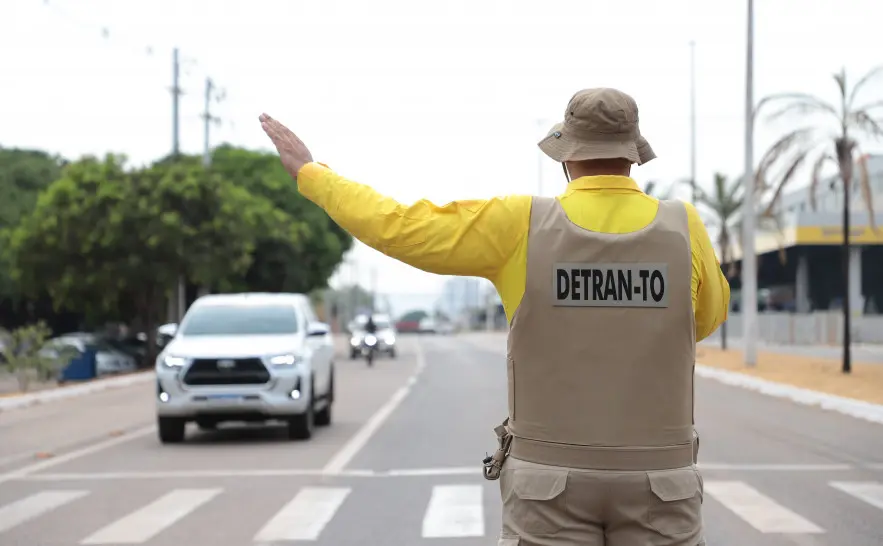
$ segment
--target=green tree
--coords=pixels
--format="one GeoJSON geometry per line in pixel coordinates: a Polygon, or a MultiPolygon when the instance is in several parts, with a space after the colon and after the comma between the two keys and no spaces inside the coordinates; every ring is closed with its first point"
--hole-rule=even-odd
{"type": "Polygon", "coordinates": [[[124,169],[124,157],[109,155],[102,160],[88,157],[69,166],[39,199],[36,208],[12,233],[11,247],[16,277],[29,294],[46,287],[57,308],[80,308],[92,319],[135,320],[135,324],[144,328],[148,336],[148,360],[154,358],[156,329],[167,292],[180,274],[195,283],[234,289],[250,265],[258,238],[285,239],[293,237],[293,222],[264,199],[252,196],[247,190],[194,164],[164,164],[131,171],[124,169]]]}
{"type": "Polygon", "coordinates": [[[772,95],[764,98],[757,106],[757,113],[767,104],[785,103],[768,117],[772,120],[794,112],[806,118],[815,114],[820,116],[811,122],[788,132],[772,145],[762,158],[758,167],[757,178],[764,185],[774,166],[784,167],[774,180],[775,193],[769,207],[773,208],[783,190],[793,180],[802,165],[811,165],[811,183],[810,190],[811,206],[816,209],[816,192],[820,183],[822,170],[827,164],[836,167],[843,196],[843,315],[844,319],[842,372],[851,372],[851,318],[849,270],[850,238],[850,194],[856,181],[854,167],[859,166],[858,186],[863,195],[872,229],[876,230],[872,195],[865,157],[862,153],[859,138],[883,138],[883,118],[875,117],[883,105],[883,100],[858,101],[860,92],[876,76],[883,74],[883,65],[868,72],[850,88],[848,84],[845,68],[833,76],[839,95],[837,103],[831,103],[808,93],[789,93],[772,95]]]}
{"type": "Polygon", "coordinates": [[[245,280],[250,290],[277,292],[284,291],[308,293],[327,286],[327,281],[352,245],[352,237],[330,219],[326,213],[299,193],[296,186],[279,161],[277,154],[259,152],[223,145],[214,150],[211,167],[213,171],[268,200],[296,221],[296,237],[284,239],[266,237],[258,239],[253,262],[245,276],[245,280]]]}
{"type": "MultiPolygon", "coordinates": [[[[31,212],[36,204],[38,194],[60,177],[63,160],[38,150],[10,149],[0,147],[0,248],[5,248],[8,243],[8,235],[18,224],[21,218],[31,212]]],[[[0,299],[18,299],[18,290],[9,274],[10,265],[5,254],[0,252],[0,299]]]]}

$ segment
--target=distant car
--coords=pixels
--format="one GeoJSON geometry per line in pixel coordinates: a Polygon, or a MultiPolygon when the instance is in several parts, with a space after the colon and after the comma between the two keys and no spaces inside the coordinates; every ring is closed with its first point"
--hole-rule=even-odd
{"type": "Polygon", "coordinates": [[[430,317],[426,317],[420,320],[418,329],[420,333],[426,333],[433,334],[437,333],[437,324],[436,320],[430,317]]]}
{"type": "MultiPolygon", "coordinates": [[[[95,377],[103,377],[116,374],[131,372],[137,370],[137,360],[131,355],[115,347],[106,340],[94,334],[82,332],[76,332],[62,335],[48,340],[40,350],[41,355],[51,358],[59,358],[59,353],[63,347],[71,349],[76,353],[82,354],[91,349],[95,351],[95,377]]],[[[63,368],[65,363],[60,363],[63,368]]]]}
{"type": "MultiPolygon", "coordinates": [[[[379,314],[373,316],[376,328],[376,336],[378,340],[377,348],[380,352],[385,353],[395,359],[396,355],[397,333],[395,326],[387,315],[379,314]]],[[[367,321],[367,316],[361,316],[353,321],[352,330],[352,334],[350,340],[350,358],[355,360],[358,356],[360,347],[366,333],[365,328],[367,321]]]]}
{"type": "Polygon", "coordinates": [[[283,421],[290,439],[310,439],[316,426],[330,425],[334,391],[333,342],[328,325],[318,321],[308,298],[301,294],[240,293],[207,295],[197,299],[187,312],[174,336],[156,359],[157,385],[156,405],[159,439],[164,443],[184,441],[186,423],[194,420],[201,429],[213,429],[222,421],[283,421]]]}
{"type": "Polygon", "coordinates": [[[437,333],[443,335],[450,335],[456,332],[454,324],[448,321],[444,321],[439,323],[437,329],[437,333]]]}

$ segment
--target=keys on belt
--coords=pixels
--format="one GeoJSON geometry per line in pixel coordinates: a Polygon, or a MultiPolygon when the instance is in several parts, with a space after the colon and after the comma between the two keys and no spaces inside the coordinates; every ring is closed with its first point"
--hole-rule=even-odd
{"type": "Polygon", "coordinates": [[[509,454],[512,438],[508,430],[507,426],[509,418],[507,418],[501,425],[497,426],[494,430],[497,437],[499,446],[492,456],[486,456],[483,460],[483,475],[486,480],[495,480],[499,479],[503,465],[509,454]]]}

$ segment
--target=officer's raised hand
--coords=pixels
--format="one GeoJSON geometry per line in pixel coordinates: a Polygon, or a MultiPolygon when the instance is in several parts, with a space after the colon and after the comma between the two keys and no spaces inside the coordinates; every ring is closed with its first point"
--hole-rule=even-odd
{"type": "Polygon", "coordinates": [[[278,121],[264,113],[259,116],[263,130],[270,138],[277,150],[283,165],[292,178],[296,178],[300,170],[304,165],[313,161],[311,154],[303,142],[289,129],[278,121]]]}

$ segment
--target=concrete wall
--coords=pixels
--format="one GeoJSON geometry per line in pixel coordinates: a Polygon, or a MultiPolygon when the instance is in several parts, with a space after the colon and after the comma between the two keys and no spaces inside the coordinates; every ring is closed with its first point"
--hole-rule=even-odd
{"type": "MultiPolygon", "coordinates": [[[[779,312],[760,313],[758,328],[759,339],[767,343],[793,345],[836,345],[842,343],[843,317],[840,311],[803,314],[779,312]]],[[[852,342],[857,343],[870,343],[883,344],[883,315],[868,315],[855,317],[851,320],[852,332],[852,342]]],[[[742,338],[742,314],[731,312],[727,322],[727,337],[742,338]]],[[[715,337],[720,334],[717,330],[715,337]]]]}

